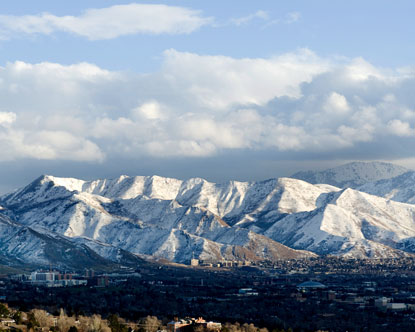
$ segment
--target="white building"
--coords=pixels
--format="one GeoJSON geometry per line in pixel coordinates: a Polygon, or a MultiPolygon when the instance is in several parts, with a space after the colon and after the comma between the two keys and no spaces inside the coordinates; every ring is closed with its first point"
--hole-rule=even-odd
{"type": "Polygon", "coordinates": [[[380,297],[382,298],[375,299],[375,307],[380,308],[386,308],[387,305],[389,300],[385,297],[380,297]]]}
{"type": "Polygon", "coordinates": [[[390,310],[394,310],[398,311],[405,310],[407,309],[407,305],[404,303],[388,303],[387,305],[387,309],[390,310]]]}
{"type": "Polygon", "coordinates": [[[39,282],[48,282],[57,280],[57,273],[51,272],[32,272],[30,276],[30,280],[34,283],[39,282]]]}

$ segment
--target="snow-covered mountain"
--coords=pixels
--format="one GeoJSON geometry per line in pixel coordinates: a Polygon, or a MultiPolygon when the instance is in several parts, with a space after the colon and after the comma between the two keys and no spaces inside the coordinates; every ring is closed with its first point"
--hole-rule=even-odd
{"type": "Polygon", "coordinates": [[[24,229],[37,236],[15,239],[21,244],[18,250],[8,244],[16,236],[11,230],[8,238],[0,237],[0,253],[8,257],[13,253],[17,259],[29,261],[33,251],[33,261],[46,261],[49,257],[43,249],[46,237],[65,242],[77,250],[87,250],[106,262],[132,262],[143,254],[176,262],[188,262],[193,255],[204,260],[250,260],[299,258],[330,254],[352,257],[394,257],[410,255],[415,251],[415,205],[397,202],[351,189],[342,189],[326,184],[315,185],[296,179],[284,178],[255,182],[238,182],[234,181],[218,184],[197,178],[184,181],[156,176],[144,177],[134,177],[122,176],[116,179],[87,181],[49,176],[42,176],[27,186],[0,198],[0,215],[15,229],[24,229]]]}
{"type": "MultiPolygon", "coordinates": [[[[264,235],[276,240],[290,247],[310,250],[319,254],[330,254],[355,257],[393,257],[407,255],[399,250],[409,247],[415,235],[415,205],[407,204],[387,200],[351,189],[346,189],[328,194],[318,208],[313,211],[291,214],[283,218],[267,230],[264,235]]],[[[409,248],[408,253],[413,251],[409,248]]]]}
{"type": "Polygon", "coordinates": [[[387,179],[368,183],[358,187],[359,190],[370,194],[379,196],[400,202],[415,204],[415,171],[410,171],[408,172],[390,179],[387,179]]]}
{"type": "Polygon", "coordinates": [[[341,188],[356,188],[364,184],[380,180],[392,178],[408,172],[410,170],[400,166],[383,162],[353,162],[347,164],[321,171],[301,171],[296,173],[291,176],[293,178],[300,179],[313,184],[323,183],[332,185],[341,188]]]}
{"type": "MultiPolygon", "coordinates": [[[[41,232],[46,230],[73,239],[81,238],[100,242],[136,254],[150,255],[178,262],[187,262],[194,255],[200,259],[216,261],[226,259],[239,260],[278,259],[310,257],[312,253],[293,250],[248,229],[229,225],[221,218],[200,204],[180,204],[179,197],[184,201],[193,201],[205,181],[198,179],[182,182],[178,180],[155,177],[122,177],[109,181],[105,180],[88,182],[74,179],[67,179],[45,176],[38,179],[26,187],[2,198],[2,204],[7,210],[9,216],[23,225],[41,232]]],[[[95,250],[95,242],[88,241],[84,244],[95,250]]],[[[206,194],[201,198],[206,203],[206,194]]]]}
{"type": "Polygon", "coordinates": [[[43,266],[48,266],[52,263],[55,266],[59,266],[73,268],[82,268],[91,267],[101,269],[105,269],[114,266],[114,264],[132,264],[136,265],[142,262],[142,259],[129,253],[110,246],[97,243],[97,247],[104,247],[108,251],[112,251],[112,254],[116,253],[117,258],[109,252],[105,255],[101,255],[97,254],[97,250],[90,250],[91,240],[84,240],[88,243],[82,243],[82,241],[74,241],[58,234],[50,232],[46,230],[37,231],[29,227],[14,222],[7,217],[0,214],[0,260],[1,264],[18,266],[22,265],[43,266]]]}

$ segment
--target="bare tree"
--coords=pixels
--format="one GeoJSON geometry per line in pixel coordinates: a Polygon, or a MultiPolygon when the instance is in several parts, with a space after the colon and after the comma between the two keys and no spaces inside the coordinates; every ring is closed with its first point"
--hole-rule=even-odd
{"type": "Polygon", "coordinates": [[[230,332],[241,332],[241,327],[239,323],[237,321],[235,324],[227,323],[225,324],[225,328],[230,332]]]}
{"type": "Polygon", "coordinates": [[[94,315],[91,317],[87,317],[81,316],[79,319],[80,324],[79,325],[79,329],[83,332],[111,332],[111,330],[108,326],[106,322],[102,319],[100,315],[94,315]]]}
{"type": "Polygon", "coordinates": [[[87,332],[89,328],[89,322],[90,318],[88,317],[83,316],[79,316],[78,318],[79,322],[78,326],[78,330],[82,332],[87,332]]]}
{"type": "Polygon", "coordinates": [[[57,320],[57,326],[60,332],[69,332],[67,331],[71,328],[70,327],[75,325],[75,318],[67,316],[63,309],[61,309],[60,312],[60,314],[57,320]]]}
{"type": "Polygon", "coordinates": [[[38,309],[34,309],[31,311],[35,319],[38,323],[40,327],[45,327],[49,328],[49,327],[53,326],[53,320],[52,316],[48,314],[45,310],[38,309]]]}
{"type": "Polygon", "coordinates": [[[245,332],[257,332],[258,330],[258,328],[253,325],[255,324],[248,324],[246,323],[242,325],[242,331],[245,332]]]}
{"type": "Polygon", "coordinates": [[[197,325],[194,329],[193,331],[196,332],[205,332],[208,330],[201,324],[199,325],[197,325]]]}
{"type": "Polygon", "coordinates": [[[146,332],[157,332],[162,323],[156,316],[148,316],[142,320],[142,324],[143,328],[146,332]]]}

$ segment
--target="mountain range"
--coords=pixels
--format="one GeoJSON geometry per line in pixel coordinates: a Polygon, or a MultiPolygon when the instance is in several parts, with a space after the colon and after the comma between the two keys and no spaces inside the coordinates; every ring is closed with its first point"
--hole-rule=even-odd
{"type": "Polygon", "coordinates": [[[218,184],[198,178],[183,180],[153,176],[121,176],[117,179],[86,181],[77,179],[42,176],[25,187],[0,197],[0,264],[9,265],[28,264],[45,266],[49,264],[72,268],[121,266],[141,264],[146,258],[160,258],[179,263],[188,263],[192,257],[207,261],[235,260],[250,261],[306,258],[321,255],[335,255],[344,257],[371,258],[413,256],[415,251],[415,192],[411,190],[415,181],[415,173],[398,166],[382,163],[354,163],[324,172],[308,173],[310,178],[324,182],[313,184],[296,178],[283,178],[254,182],[240,182],[234,181],[218,184]],[[333,180],[343,186],[333,186],[333,180]]]}
{"type": "Polygon", "coordinates": [[[389,163],[381,162],[352,162],[350,163],[320,171],[300,171],[290,176],[293,178],[300,179],[313,184],[323,183],[332,185],[341,188],[356,188],[364,184],[381,180],[392,178],[403,174],[409,171],[407,168],[389,163]]]}

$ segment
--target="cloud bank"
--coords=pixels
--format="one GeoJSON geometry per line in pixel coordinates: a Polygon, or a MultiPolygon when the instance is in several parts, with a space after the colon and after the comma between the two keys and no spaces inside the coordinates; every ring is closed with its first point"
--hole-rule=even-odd
{"type": "Polygon", "coordinates": [[[238,59],[222,56],[208,56],[171,50],[165,51],[163,64],[158,72],[144,75],[112,72],[87,63],[66,66],[52,63],[31,64],[20,62],[9,63],[0,68],[0,144],[2,148],[1,161],[17,160],[22,158],[100,162],[108,158],[142,158],[146,157],[202,158],[236,152],[244,153],[287,154],[294,158],[306,154],[328,154],[333,158],[340,158],[345,154],[357,160],[363,154],[377,153],[376,158],[393,156],[401,158],[413,157],[413,149],[401,148],[414,143],[415,133],[415,76],[413,68],[388,69],[378,68],[360,58],[343,60],[323,58],[306,49],[269,58],[238,59]]]}
{"type": "Polygon", "coordinates": [[[212,22],[212,18],[203,17],[199,11],[180,7],[157,4],[136,4],[132,3],[127,5],[117,5],[106,8],[98,9],[92,9],[86,10],[81,16],[56,16],[48,13],[44,13],[39,15],[26,15],[22,16],[0,15],[0,39],[10,39],[16,35],[27,34],[44,34],[49,35],[56,31],[63,31],[75,34],[93,40],[100,40],[111,39],[126,35],[139,34],[188,34],[198,29],[203,26],[212,22]]]}

